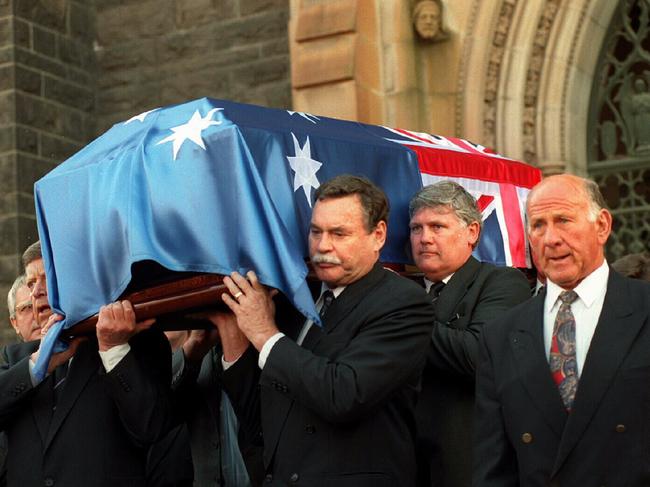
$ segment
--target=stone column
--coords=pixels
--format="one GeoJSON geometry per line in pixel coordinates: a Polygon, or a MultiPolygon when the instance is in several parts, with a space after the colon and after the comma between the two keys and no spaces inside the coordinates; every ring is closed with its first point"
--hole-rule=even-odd
{"type": "Polygon", "coordinates": [[[0,236],[0,343],[16,336],[9,327],[6,306],[6,294],[15,277],[21,270],[20,257],[26,246],[38,239],[34,214],[33,183],[44,174],[85,145],[94,133],[91,111],[94,105],[94,55],[92,45],[94,37],[94,7],[91,2],[68,0],[0,0],[0,236]]]}

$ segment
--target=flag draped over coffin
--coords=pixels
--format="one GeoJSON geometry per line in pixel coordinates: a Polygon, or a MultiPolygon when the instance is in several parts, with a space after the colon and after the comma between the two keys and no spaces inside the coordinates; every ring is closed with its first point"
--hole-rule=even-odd
{"type": "Polygon", "coordinates": [[[100,306],[118,299],[130,281],[132,263],[150,259],[173,271],[195,271],[225,274],[255,270],[263,283],[282,291],[304,315],[320,322],[306,283],[307,238],[314,190],[323,182],[341,173],[364,175],[384,189],[391,203],[388,240],[381,257],[384,262],[409,263],[405,252],[408,241],[408,201],[420,187],[439,178],[455,178],[478,198],[486,219],[485,233],[476,255],[482,260],[524,267],[527,263],[522,211],[526,193],[541,177],[538,170],[494,154],[465,141],[315,116],[306,113],[272,109],[205,98],[179,105],[151,110],[118,124],[35,183],[36,213],[48,283],[49,302],[54,310],[66,316],[44,338],[35,373],[42,376],[60,331],[97,312],[100,306]]]}

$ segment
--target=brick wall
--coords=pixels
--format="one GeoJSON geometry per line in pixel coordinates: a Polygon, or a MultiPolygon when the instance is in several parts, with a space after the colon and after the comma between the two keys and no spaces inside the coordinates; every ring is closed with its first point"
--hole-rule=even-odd
{"type": "Polygon", "coordinates": [[[33,184],[38,178],[83,146],[95,132],[93,117],[94,101],[95,58],[93,53],[94,27],[94,8],[91,2],[79,0],[0,0],[0,195],[0,343],[15,338],[15,333],[9,328],[6,307],[6,292],[20,270],[19,259],[25,247],[37,239],[34,215],[33,184]]]}
{"type": "Polygon", "coordinates": [[[97,3],[97,57],[100,74],[98,80],[97,103],[98,130],[103,131],[114,123],[149,109],[207,96],[274,107],[291,107],[291,97],[287,25],[289,13],[289,0],[102,0],[97,3]]]}

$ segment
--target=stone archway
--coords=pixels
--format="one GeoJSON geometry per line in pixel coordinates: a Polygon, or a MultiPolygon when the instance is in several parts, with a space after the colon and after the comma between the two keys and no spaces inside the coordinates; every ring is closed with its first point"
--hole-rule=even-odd
{"type": "Polygon", "coordinates": [[[464,48],[459,77],[459,92],[465,95],[457,100],[457,134],[496,148],[500,152],[539,166],[547,174],[566,171],[586,175],[587,157],[587,119],[593,75],[598,61],[597,57],[616,4],[610,0],[504,0],[498,3],[474,0],[468,29],[475,34],[464,48]]]}

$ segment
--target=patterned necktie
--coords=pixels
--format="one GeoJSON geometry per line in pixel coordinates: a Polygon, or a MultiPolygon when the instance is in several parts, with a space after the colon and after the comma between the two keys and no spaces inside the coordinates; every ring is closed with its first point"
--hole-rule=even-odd
{"type": "Polygon", "coordinates": [[[571,411],[578,384],[578,380],[576,356],[575,325],[575,320],[570,306],[579,296],[573,291],[564,291],[560,295],[561,304],[555,320],[550,351],[550,367],[553,378],[559,389],[560,395],[567,410],[571,411]]]}
{"type": "Polygon", "coordinates": [[[334,295],[332,291],[328,290],[323,293],[322,298],[322,304],[321,308],[319,312],[319,317],[324,318],[327,311],[334,299],[334,295]]]}

